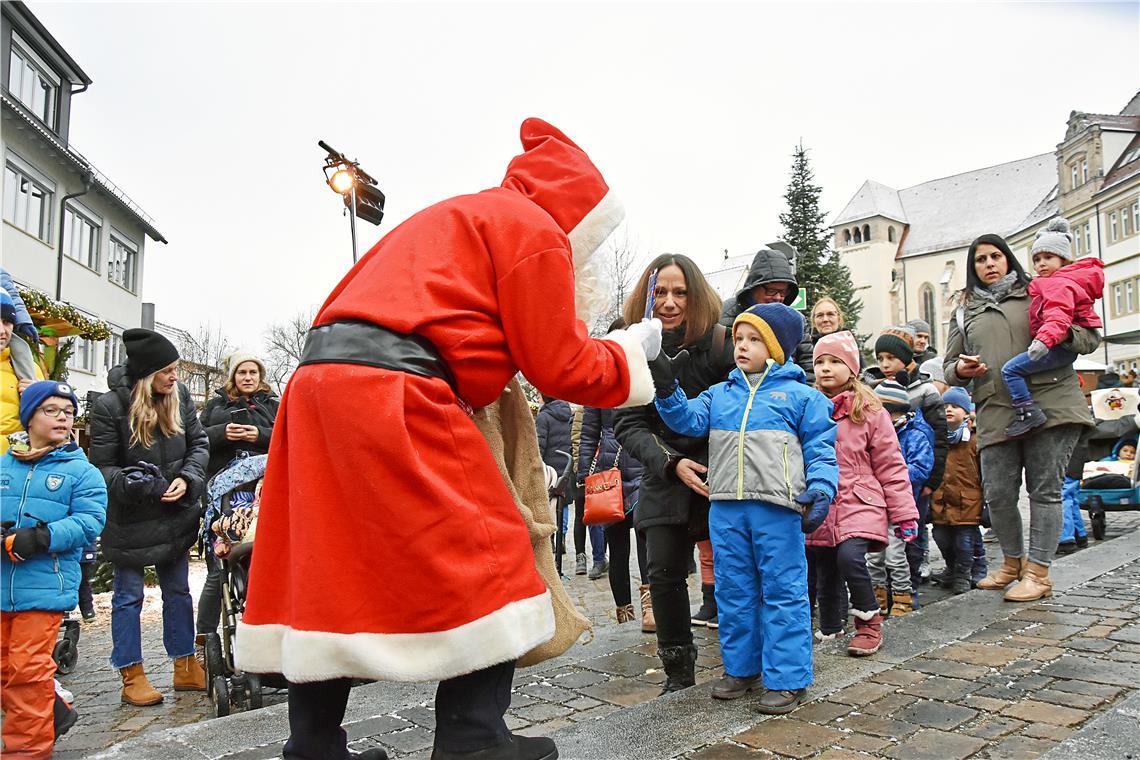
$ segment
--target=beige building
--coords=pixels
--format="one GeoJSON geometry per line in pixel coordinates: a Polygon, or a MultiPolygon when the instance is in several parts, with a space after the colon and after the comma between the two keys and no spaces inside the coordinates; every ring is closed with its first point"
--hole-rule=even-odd
{"type": "Polygon", "coordinates": [[[1058,214],[1067,218],[1073,227],[1075,255],[1096,255],[1105,262],[1106,292],[1098,308],[1105,323],[1105,346],[1091,358],[1117,369],[1140,366],[1140,91],[1118,115],[1071,113],[1063,140],[1050,152],[897,190],[868,179],[832,223],[834,244],[850,269],[864,307],[857,331],[875,335],[883,326],[921,317],[932,325],[935,346],[943,347],[959,290],[965,286],[966,256],[970,242],[982,233],[1003,235],[1028,271],[1029,250],[1036,232],[1058,214]]]}

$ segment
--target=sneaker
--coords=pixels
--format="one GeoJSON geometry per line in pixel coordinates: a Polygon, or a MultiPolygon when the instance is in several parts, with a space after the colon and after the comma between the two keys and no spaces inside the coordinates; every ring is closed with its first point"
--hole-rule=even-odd
{"type": "Polygon", "coordinates": [[[1047,422],[1047,417],[1038,403],[1033,402],[1024,406],[1014,407],[1015,419],[1005,430],[1005,438],[1021,438],[1047,422]]]}
{"type": "Polygon", "coordinates": [[[595,561],[589,570],[588,577],[591,580],[597,580],[608,574],[609,564],[607,560],[595,561]]]}
{"type": "Polygon", "coordinates": [[[765,692],[755,706],[756,710],[763,714],[777,715],[791,712],[799,706],[803,700],[806,689],[796,690],[769,690],[765,692]]]}
{"type": "Polygon", "coordinates": [[[741,677],[731,676],[726,673],[723,677],[716,682],[712,688],[711,695],[714,699],[728,700],[735,699],[743,696],[748,692],[762,687],[759,674],[749,677],[741,677]]]}
{"type": "Polygon", "coordinates": [[[85,622],[90,622],[96,619],[96,613],[93,608],[89,610],[85,610],[81,612],[82,620],[85,622]]]}
{"type": "Polygon", "coordinates": [[[1088,548],[1088,539],[1087,535],[1077,535],[1075,539],[1076,546],[1080,549],[1088,548]]]}
{"type": "Polygon", "coordinates": [[[583,553],[577,553],[576,558],[575,575],[587,575],[587,556],[583,553]]]}
{"type": "Polygon", "coordinates": [[[1059,543],[1055,553],[1058,556],[1065,556],[1076,552],[1078,549],[1075,539],[1071,541],[1063,541],[1059,543]]]}
{"type": "Polygon", "coordinates": [[[719,629],[719,615],[715,615],[706,621],[705,625],[710,629],[719,629]]]}
{"type": "Polygon", "coordinates": [[[826,634],[819,630],[815,630],[814,637],[817,642],[832,641],[841,638],[845,635],[845,631],[842,629],[832,633],[826,634]]]}
{"type": "Polygon", "coordinates": [[[713,584],[702,584],[702,604],[698,611],[691,616],[691,624],[695,626],[707,626],[710,621],[715,621],[717,617],[718,613],[715,597],[715,588],[713,584]]]}
{"type": "Polygon", "coordinates": [[[982,535],[982,539],[984,543],[992,543],[998,541],[997,536],[995,532],[992,528],[985,528],[982,535]]]}

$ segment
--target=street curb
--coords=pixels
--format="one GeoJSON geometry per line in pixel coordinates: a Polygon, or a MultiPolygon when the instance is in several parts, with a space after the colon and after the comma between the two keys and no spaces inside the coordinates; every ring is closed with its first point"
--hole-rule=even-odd
{"type": "MultiPolygon", "coordinates": [[[[752,712],[749,699],[713,703],[709,683],[622,709],[600,719],[571,726],[553,733],[562,760],[637,760],[674,757],[752,727],[768,718],[752,712]]],[[[816,647],[816,677],[808,696],[814,700],[861,681],[916,656],[950,644],[998,620],[1010,617],[1025,607],[1003,602],[1000,593],[973,591],[888,622],[883,650],[871,658],[849,658],[839,642],[816,647]]],[[[283,743],[288,737],[288,705],[283,704],[132,738],[94,755],[91,760],[179,760],[216,760],[253,748],[283,743]]],[[[1140,558],[1140,540],[1131,532],[1055,561],[1051,572],[1055,592],[1062,592],[1140,558]]],[[[351,725],[432,701],[435,684],[384,682],[354,688],[343,725],[351,734],[351,725]]],[[[576,644],[566,654],[518,673],[527,678],[646,643],[637,626],[609,624],[598,628],[590,644],[576,644]]]]}
{"type": "Polygon", "coordinates": [[[1100,716],[1091,721],[1053,749],[1040,756],[1040,760],[1071,760],[1076,757],[1085,760],[1122,760],[1140,755],[1140,691],[1127,697],[1100,716]]]}

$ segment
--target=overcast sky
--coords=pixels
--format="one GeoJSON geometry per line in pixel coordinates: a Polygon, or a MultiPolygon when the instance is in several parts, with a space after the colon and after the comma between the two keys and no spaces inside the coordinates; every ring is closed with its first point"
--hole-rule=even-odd
{"type": "Polygon", "coordinates": [[[629,233],[645,254],[686,252],[708,268],[724,253],[748,253],[777,236],[793,147],[800,141],[809,149],[829,221],[869,177],[896,188],[1054,150],[1071,110],[1117,113],[1140,86],[1139,4],[901,4],[525,3],[509,4],[55,3],[32,0],[27,4],[95,82],[73,101],[73,144],[153,216],[170,245],[148,242],[143,298],[157,304],[159,320],[189,329],[212,321],[241,343],[257,347],[266,324],[319,304],[352,264],[347,223],[337,197],[323,184],[319,138],[361,161],[389,197],[383,227],[359,223],[362,252],[410,214],[440,199],[497,185],[518,147],[517,132],[523,117],[538,115],[562,128],[589,153],[626,204],[629,233]]]}

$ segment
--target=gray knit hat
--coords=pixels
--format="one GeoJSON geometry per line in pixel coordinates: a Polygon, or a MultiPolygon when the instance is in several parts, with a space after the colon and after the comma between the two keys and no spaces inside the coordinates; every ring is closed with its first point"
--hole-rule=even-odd
{"type": "Polygon", "coordinates": [[[931,328],[928,322],[921,319],[913,319],[906,322],[906,325],[910,327],[917,333],[922,333],[929,336],[931,333],[931,328]]]}
{"type": "Polygon", "coordinates": [[[1074,259],[1072,252],[1072,237],[1069,223],[1064,217],[1056,217],[1043,229],[1037,232],[1036,237],[1031,249],[1030,256],[1040,252],[1052,253],[1071,263],[1074,259]]]}

